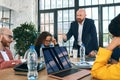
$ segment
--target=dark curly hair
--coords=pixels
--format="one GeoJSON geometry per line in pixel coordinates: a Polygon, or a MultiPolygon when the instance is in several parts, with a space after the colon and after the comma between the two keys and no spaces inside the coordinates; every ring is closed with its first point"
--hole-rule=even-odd
{"type": "Polygon", "coordinates": [[[44,40],[45,40],[47,36],[51,36],[52,38],[52,34],[46,31],[45,31],[41,33],[38,37],[35,42],[35,46],[40,46],[40,44],[42,44],[44,40]]]}
{"type": "Polygon", "coordinates": [[[108,27],[109,32],[114,36],[119,37],[120,37],[120,14],[118,14],[115,18],[114,17],[108,27]]]}

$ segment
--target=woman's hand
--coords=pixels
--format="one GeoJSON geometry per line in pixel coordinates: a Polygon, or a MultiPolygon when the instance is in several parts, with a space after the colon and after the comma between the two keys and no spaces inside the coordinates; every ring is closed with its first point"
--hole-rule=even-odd
{"type": "Polygon", "coordinates": [[[53,36],[52,38],[52,42],[55,46],[57,43],[57,42],[55,38],[53,36]]]}
{"type": "Polygon", "coordinates": [[[120,46],[120,37],[114,37],[111,42],[108,46],[107,49],[112,51],[115,47],[120,46]]]}

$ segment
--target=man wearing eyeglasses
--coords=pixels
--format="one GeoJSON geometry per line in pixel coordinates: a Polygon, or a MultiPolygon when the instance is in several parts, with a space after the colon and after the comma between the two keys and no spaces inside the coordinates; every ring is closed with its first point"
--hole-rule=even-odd
{"type": "Polygon", "coordinates": [[[13,33],[10,29],[6,27],[2,27],[1,29],[0,27],[0,69],[2,69],[12,67],[22,62],[21,60],[14,60],[11,52],[9,48],[11,43],[13,40],[13,33]]]}

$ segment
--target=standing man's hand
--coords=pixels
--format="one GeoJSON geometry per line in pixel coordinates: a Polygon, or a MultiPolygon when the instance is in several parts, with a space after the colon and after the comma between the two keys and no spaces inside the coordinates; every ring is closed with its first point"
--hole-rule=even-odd
{"type": "Polygon", "coordinates": [[[92,51],[87,55],[90,57],[96,57],[97,51],[94,50],[92,51]]]}
{"type": "Polygon", "coordinates": [[[63,36],[63,40],[66,41],[67,39],[67,38],[66,34],[61,35],[63,36]]]}

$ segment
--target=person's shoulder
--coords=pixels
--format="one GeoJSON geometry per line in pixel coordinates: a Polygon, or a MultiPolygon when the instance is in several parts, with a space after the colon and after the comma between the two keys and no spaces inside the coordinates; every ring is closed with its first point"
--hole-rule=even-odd
{"type": "Polygon", "coordinates": [[[90,24],[94,24],[94,20],[89,18],[87,18],[86,17],[85,22],[90,24]]]}
{"type": "Polygon", "coordinates": [[[85,18],[86,21],[94,22],[94,20],[89,18],[85,18]]]}
{"type": "Polygon", "coordinates": [[[71,24],[75,24],[79,22],[76,21],[72,21],[71,24]]]}

